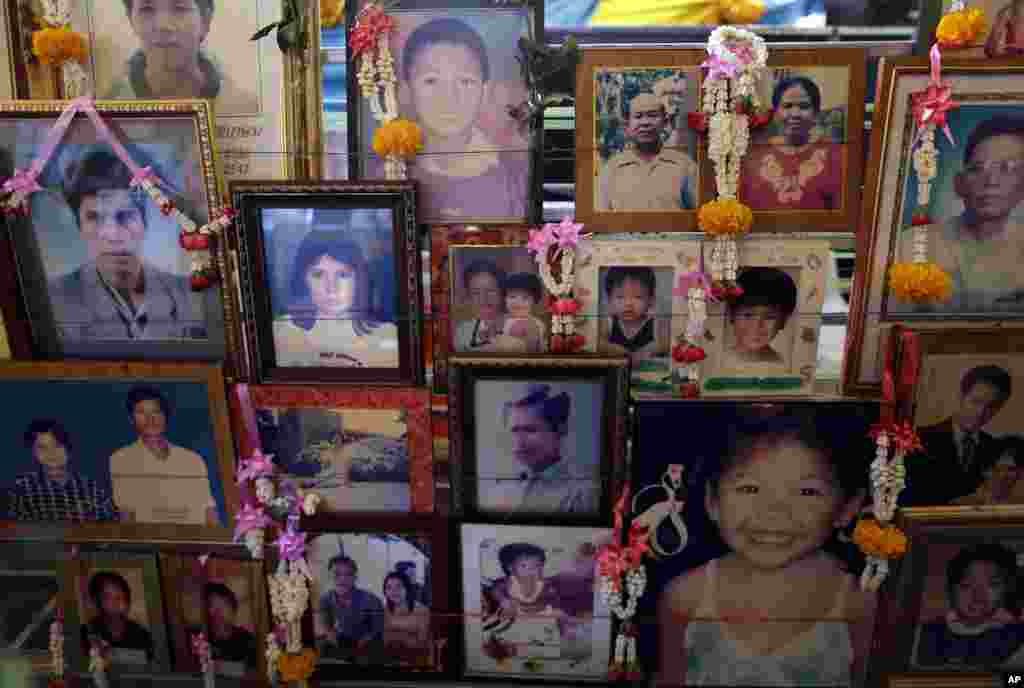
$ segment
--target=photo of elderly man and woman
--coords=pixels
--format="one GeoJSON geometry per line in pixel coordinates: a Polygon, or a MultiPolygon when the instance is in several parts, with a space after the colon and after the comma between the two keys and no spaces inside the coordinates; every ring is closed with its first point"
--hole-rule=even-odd
{"type": "Polygon", "coordinates": [[[381,534],[330,533],[317,536],[309,546],[309,562],[314,578],[311,594],[316,642],[320,654],[319,667],[345,665],[431,668],[434,662],[431,621],[432,579],[432,558],[430,542],[424,537],[381,534]]]}
{"type": "Polygon", "coordinates": [[[461,529],[464,608],[466,614],[465,653],[468,674],[480,676],[528,676],[570,680],[605,679],[611,642],[611,616],[596,587],[596,555],[599,548],[613,539],[609,529],[561,527],[556,528],[480,525],[462,525],[461,529]]]}
{"type": "Polygon", "coordinates": [[[906,457],[907,487],[899,498],[902,506],[977,505],[1024,504],[1024,436],[1020,431],[1020,420],[1024,414],[1024,360],[1024,355],[935,354],[924,357],[916,395],[915,425],[925,450],[906,457]]]}

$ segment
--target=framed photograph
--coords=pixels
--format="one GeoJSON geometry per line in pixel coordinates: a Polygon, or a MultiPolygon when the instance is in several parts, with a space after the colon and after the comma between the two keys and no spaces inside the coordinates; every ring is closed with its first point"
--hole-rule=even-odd
{"type": "Polygon", "coordinates": [[[229,234],[240,255],[237,283],[243,305],[245,355],[240,364],[249,382],[322,382],[419,384],[423,377],[420,337],[422,298],[413,182],[236,182],[231,185],[232,203],[241,213],[229,234]]]}
{"type": "MultiPolygon", "coordinates": [[[[825,231],[849,232],[859,220],[863,162],[866,53],[863,48],[774,49],[769,55],[768,66],[758,84],[759,100],[772,109],[772,121],[751,133],[750,147],[742,162],[739,198],[755,212],[757,230],[790,232],[799,227],[816,232],[825,231]]],[[[715,192],[714,168],[709,160],[704,167],[704,201],[714,200],[715,192]]]]}
{"type": "MultiPolygon", "coordinates": [[[[419,222],[426,224],[461,222],[506,224],[539,220],[541,172],[539,159],[542,131],[530,129],[533,124],[522,115],[528,95],[520,64],[519,39],[543,37],[543,3],[532,0],[414,0],[387,11],[397,24],[389,42],[397,78],[399,114],[418,123],[423,133],[423,151],[409,163],[409,178],[417,182],[419,222]]],[[[384,162],[370,146],[379,123],[374,119],[358,85],[358,69],[349,69],[349,131],[355,133],[350,175],[352,179],[384,178],[384,162]]],[[[348,6],[348,22],[351,27],[363,3],[351,2],[348,6]]]]}
{"type": "Polygon", "coordinates": [[[770,403],[674,400],[636,403],[631,479],[631,522],[648,526],[651,532],[647,587],[636,616],[652,622],[640,625],[638,655],[648,664],[657,685],[771,686],[814,685],[859,685],[870,647],[874,595],[860,592],[858,578],[864,562],[838,536],[848,532],[863,505],[873,445],[867,431],[878,418],[877,402],[790,402],[770,403]],[[665,451],[685,439],[687,449],[683,454],[665,451]]]}
{"type": "MultiPolygon", "coordinates": [[[[475,291],[482,304],[474,304],[471,297],[474,292],[468,285],[465,272],[469,264],[452,268],[452,247],[457,246],[464,256],[476,255],[464,251],[471,246],[486,247],[492,251],[499,247],[524,247],[528,239],[528,225],[490,226],[445,225],[430,227],[431,249],[431,266],[430,275],[433,334],[432,343],[433,389],[436,394],[446,394],[448,387],[448,372],[447,361],[453,336],[465,322],[480,320],[480,307],[486,308],[494,299],[493,293],[501,291],[495,284],[502,275],[498,270],[482,271],[482,276],[468,275],[478,283],[475,291]],[[458,285],[461,290],[454,290],[453,285],[458,285]]],[[[507,305],[498,293],[498,308],[505,310],[507,305]]]]}
{"type": "Polygon", "coordinates": [[[704,151],[698,136],[687,124],[687,113],[697,111],[701,89],[701,69],[706,53],[699,49],[635,48],[625,51],[620,48],[587,48],[576,74],[576,221],[587,224],[589,231],[645,231],[692,230],[696,227],[696,212],[703,196],[700,169],[704,151]]]}
{"type": "Polygon", "coordinates": [[[829,242],[820,240],[755,238],[742,242],[737,282],[744,294],[730,302],[708,303],[706,358],[702,366],[702,396],[720,396],[809,395],[813,393],[816,374],[819,337],[831,255],[829,242]]]}
{"type": "MultiPolygon", "coordinates": [[[[32,195],[30,216],[8,220],[17,268],[3,271],[9,297],[3,299],[4,314],[12,339],[27,340],[32,358],[112,360],[192,360],[221,361],[234,345],[230,327],[235,313],[216,287],[196,292],[191,289],[191,259],[179,246],[179,228],[148,196],[131,189],[132,173],[101,138],[88,116],[78,114],[38,178],[43,190],[32,195]]],[[[220,211],[221,199],[215,166],[210,105],[204,101],[112,103],[100,101],[94,105],[139,167],[150,167],[165,184],[165,191],[177,207],[201,226],[220,211]]],[[[10,101],[0,103],[0,177],[9,178],[15,169],[28,169],[42,152],[51,129],[67,105],[64,101],[10,101]]],[[[218,270],[226,274],[223,256],[215,252],[218,270]]]]}
{"type": "Polygon", "coordinates": [[[936,139],[940,152],[939,175],[932,183],[928,213],[934,224],[929,228],[929,257],[947,271],[953,279],[953,293],[950,302],[920,306],[898,302],[889,292],[887,275],[894,262],[911,259],[911,219],[917,205],[918,182],[911,160],[916,127],[910,95],[925,90],[930,82],[930,65],[926,58],[904,58],[885,62],[878,91],[870,162],[865,188],[869,202],[864,205],[863,231],[858,234],[856,282],[851,299],[844,377],[844,392],[851,394],[878,392],[884,367],[882,348],[892,325],[912,325],[915,329],[995,326],[1024,317],[1024,280],[1018,267],[1024,255],[1024,241],[1018,238],[1018,204],[1024,198],[1014,186],[1017,145],[1024,154],[1024,128],[1018,116],[1024,97],[1024,65],[1019,60],[943,61],[943,79],[951,85],[958,106],[946,118],[957,145],[951,146],[944,136],[936,139]]]}
{"type": "MultiPolygon", "coordinates": [[[[1018,58],[1024,55],[1024,46],[1021,42],[1021,37],[1024,26],[1019,7],[1013,0],[976,0],[969,6],[983,10],[985,17],[985,30],[973,46],[957,49],[943,47],[943,58],[956,60],[967,58],[997,59],[1018,58]]],[[[951,6],[950,0],[925,0],[921,3],[919,24],[915,54],[926,55],[935,41],[935,32],[943,14],[949,11],[951,6]]]]}
{"type": "Polygon", "coordinates": [[[410,388],[371,388],[307,387],[292,385],[236,385],[233,391],[246,429],[239,444],[245,457],[256,447],[273,456],[276,464],[295,480],[322,483],[316,490],[324,500],[319,512],[342,513],[354,512],[433,513],[435,501],[429,390],[410,388]]]}
{"type": "Polygon", "coordinates": [[[13,653],[30,658],[34,667],[39,671],[47,673],[52,665],[49,646],[49,629],[61,606],[62,597],[58,569],[59,549],[51,543],[33,543],[12,541],[0,543],[0,586],[6,594],[0,600],[0,647],[4,653],[13,653]]]}
{"type": "Polygon", "coordinates": [[[582,334],[585,338],[585,350],[606,355],[626,356],[630,359],[631,393],[644,392],[665,393],[674,390],[671,350],[686,328],[687,295],[676,293],[677,280],[681,275],[699,270],[701,241],[589,241],[576,264],[574,295],[582,304],[582,334]]]}
{"type": "Polygon", "coordinates": [[[607,681],[614,619],[596,584],[596,555],[601,546],[613,542],[613,531],[606,528],[461,524],[460,530],[465,676],[475,678],[523,678],[554,681],[607,681]]]}
{"type": "Polygon", "coordinates": [[[1024,544],[1019,532],[1023,524],[1019,508],[1014,514],[927,515],[921,510],[904,514],[904,524],[911,545],[895,576],[883,589],[876,628],[877,646],[888,649],[871,658],[868,677],[878,682],[894,673],[921,679],[934,674],[948,680],[954,673],[979,683],[983,674],[996,681],[1000,672],[1024,670],[1024,622],[1021,618],[1020,586],[1024,544]]]}
{"type": "Polygon", "coordinates": [[[452,634],[456,626],[448,612],[452,607],[449,562],[449,523],[435,518],[376,516],[364,519],[343,518],[312,531],[306,554],[313,574],[310,603],[315,644],[320,653],[315,679],[322,683],[363,678],[407,676],[411,673],[440,676],[453,674],[452,634]]]}
{"type": "Polygon", "coordinates": [[[167,621],[172,637],[175,670],[179,672],[201,673],[199,660],[192,650],[192,639],[200,633],[205,633],[210,646],[216,674],[233,678],[265,676],[265,639],[270,630],[263,562],[224,556],[207,550],[179,551],[159,555],[164,596],[167,606],[167,621]]]}
{"type": "Polygon", "coordinates": [[[449,400],[451,478],[456,512],[471,518],[548,524],[555,515],[563,522],[581,522],[596,526],[611,522],[613,492],[624,465],[626,412],[629,369],[628,359],[580,355],[569,357],[536,356],[519,358],[451,357],[449,400]]]}
{"type": "Polygon", "coordinates": [[[65,595],[65,653],[68,665],[78,671],[87,671],[90,649],[94,644],[105,642],[110,648],[111,662],[117,670],[141,672],[169,671],[171,667],[168,640],[161,595],[161,584],[156,557],[150,554],[97,552],[85,551],[65,561],[63,587],[65,595]]]}
{"type": "Polygon", "coordinates": [[[68,540],[212,540],[230,538],[230,520],[237,508],[233,449],[221,368],[196,364],[6,362],[0,365],[0,394],[13,401],[0,428],[14,449],[8,458],[2,480],[8,497],[4,519],[19,523],[61,523],[71,526],[68,540]]]}

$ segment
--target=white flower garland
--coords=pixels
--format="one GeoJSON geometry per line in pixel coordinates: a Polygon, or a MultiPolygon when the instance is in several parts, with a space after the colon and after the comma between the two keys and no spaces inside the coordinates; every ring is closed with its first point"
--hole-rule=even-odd
{"type": "MultiPolygon", "coordinates": [[[[918,207],[926,208],[930,201],[930,193],[932,181],[936,178],[938,171],[938,149],[936,145],[936,127],[934,123],[927,123],[920,131],[920,139],[913,155],[913,166],[918,178],[918,207]]],[[[914,223],[912,227],[912,263],[923,264],[928,262],[928,242],[929,226],[925,224],[914,223]]]]}
{"type": "MultiPolygon", "coordinates": [[[[687,291],[688,318],[684,335],[686,341],[690,346],[703,349],[703,341],[706,329],[707,309],[707,295],[703,285],[691,286],[687,291]]],[[[700,361],[693,361],[685,364],[686,377],[690,383],[700,385],[700,361]]]]}
{"type": "MultiPolygon", "coordinates": [[[[555,280],[546,252],[537,255],[537,262],[541,279],[547,291],[557,298],[567,298],[571,295],[574,282],[575,248],[569,247],[561,248],[560,279],[555,280]]],[[[575,332],[576,316],[572,314],[552,314],[551,318],[552,330],[552,335],[572,336],[575,332]]]]}
{"type": "Polygon", "coordinates": [[[51,666],[53,676],[59,679],[63,677],[65,668],[64,651],[64,628],[61,619],[57,618],[50,624],[49,647],[51,658],[51,666]]]}
{"type": "Polygon", "coordinates": [[[267,662],[267,677],[271,684],[275,685],[278,675],[278,662],[282,654],[282,650],[278,642],[276,634],[272,632],[267,634],[266,641],[265,655],[267,662]]]}
{"type": "MultiPolygon", "coordinates": [[[[906,471],[904,462],[906,451],[903,444],[895,439],[888,430],[880,429],[876,436],[876,455],[870,467],[869,475],[871,480],[872,508],[873,514],[880,527],[885,529],[895,516],[899,496],[906,485],[906,471]]],[[[866,591],[877,592],[888,575],[891,568],[887,559],[869,554],[860,579],[861,588],[866,591]]]]}
{"type": "Polygon", "coordinates": [[[279,625],[283,625],[287,631],[286,649],[290,653],[299,653],[302,649],[301,619],[309,601],[309,577],[297,567],[290,567],[285,572],[278,571],[268,576],[268,583],[271,601],[272,614],[279,625]]]}
{"type": "MultiPolygon", "coordinates": [[[[390,42],[387,29],[376,33],[374,46],[361,52],[357,74],[357,80],[362,95],[368,102],[372,115],[379,125],[385,125],[399,117],[397,93],[397,77],[394,67],[395,62],[390,49],[390,42]]],[[[408,167],[406,161],[397,155],[388,155],[385,159],[385,178],[397,180],[408,178],[408,167]]],[[[381,5],[374,3],[369,3],[361,10],[360,19],[364,19],[368,16],[382,15],[384,11],[381,5]]],[[[358,18],[354,31],[364,30],[358,18]]]]}
{"type": "MultiPolygon", "coordinates": [[[[73,60],[67,60],[61,65],[64,94],[65,99],[73,99],[84,95],[90,91],[90,79],[82,64],[73,60]]],[[[57,27],[69,26],[71,22],[71,0],[42,0],[43,21],[50,26],[57,27]]]]}
{"type": "MultiPolygon", "coordinates": [[[[646,569],[643,565],[631,570],[625,576],[625,591],[616,586],[614,581],[608,576],[600,576],[599,588],[601,596],[613,614],[625,625],[635,614],[638,602],[645,590],[647,581],[646,569]]],[[[635,634],[623,632],[621,628],[616,638],[612,664],[625,667],[635,663],[637,659],[636,639],[635,634]]]]}

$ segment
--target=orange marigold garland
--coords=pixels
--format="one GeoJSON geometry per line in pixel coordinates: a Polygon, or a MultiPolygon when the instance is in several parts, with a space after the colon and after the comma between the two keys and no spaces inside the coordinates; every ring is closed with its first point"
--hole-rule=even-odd
{"type": "Polygon", "coordinates": [[[974,46],[984,34],[987,23],[983,9],[975,7],[967,7],[962,0],[958,0],[952,3],[950,10],[941,18],[936,30],[935,38],[938,45],[943,49],[960,49],[974,46]]]}
{"type": "Polygon", "coordinates": [[[43,65],[60,67],[65,98],[76,98],[89,92],[89,78],[84,68],[89,53],[88,40],[84,35],[71,29],[71,0],[42,0],[43,15],[38,21],[40,28],[32,33],[32,52],[43,65]]]}
{"type": "Polygon", "coordinates": [[[304,686],[314,672],[317,659],[317,654],[315,650],[307,648],[298,653],[282,653],[277,660],[278,677],[285,683],[297,682],[304,686]]]}

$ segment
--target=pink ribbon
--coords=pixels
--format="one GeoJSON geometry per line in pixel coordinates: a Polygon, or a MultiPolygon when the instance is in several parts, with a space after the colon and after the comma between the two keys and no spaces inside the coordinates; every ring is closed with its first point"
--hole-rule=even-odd
{"type": "Polygon", "coordinates": [[[701,67],[708,69],[707,79],[714,81],[715,80],[731,79],[735,77],[738,69],[738,64],[729,60],[724,59],[716,53],[712,53],[701,65],[701,67]]]}
{"type": "Polygon", "coordinates": [[[283,532],[275,543],[279,549],[280,556],[283,561],[290,561],[294,562],[304,558],[306,546],[306,534],[295,529],[290,526],[283,532]]]}
{"type": "Polygon", "coordinates": [[[933,44],[930,53],[930,82],[926,90],[912,94],[912,106],[915,119],[919,127],[917,139],[921,134],[921,128],[929,124],[933,124],[942,129],[952,146],[956,144],[947,120],[947,112],[959,106],[952,98],[952,87],[941,79],[941,54],[938,44],[933,44]]]}
{"type": "Polygon", "coordinates": [[[255,480],[262,477],[269,477],[274,475],[275,471],[275,467],[271,460],[272,455],[264,455],[261,451],[257,449],[253,453],[250,459],[241,461],[237,473],[237,483],[241,484],[250,480],[255,480]]]}
{"type": "Polygon", "coordinates": [[[261,507],[255,506],[247,503],[243,505],[236,517],[235,540],[237,542],[243,539],[245,535],[248,531],[268,528],[274,524],[272,520],[261,507]]]}

